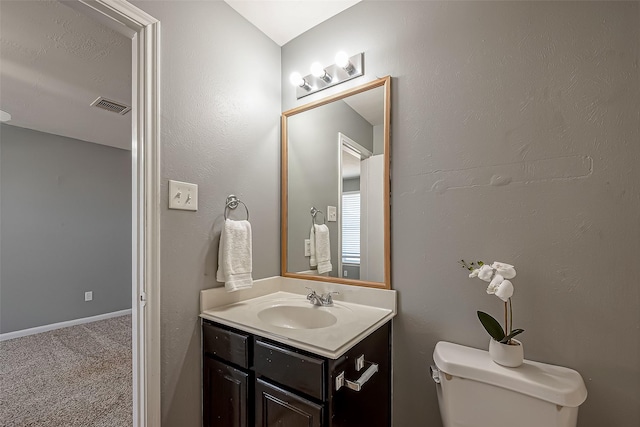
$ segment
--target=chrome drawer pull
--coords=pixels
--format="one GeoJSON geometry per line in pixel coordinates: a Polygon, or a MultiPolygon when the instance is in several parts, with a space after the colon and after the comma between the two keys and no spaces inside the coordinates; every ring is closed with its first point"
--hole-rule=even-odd
{"type": "Polygon", "coordinates": [[[379,366],[375,363],[371,363],[371,364],[358,380],[354,381],[346,380],[344,377],[344,371],[339,374],[336,378],[336,391],[340,389],[343,386],[355,391],[360,391],[363,385],[379,370],[379,366]]]}

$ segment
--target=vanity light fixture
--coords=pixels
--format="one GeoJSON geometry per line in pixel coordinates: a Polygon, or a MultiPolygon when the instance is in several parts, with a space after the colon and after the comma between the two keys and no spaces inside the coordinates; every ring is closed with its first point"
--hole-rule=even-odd
{"type": "Polygon", "coordinates": [[[320,62],[313,62],[310,69],[311,73],[314,77],[319,78],[326,82],[326,83],[330,83],[333,79],[331,75],[328,74],[320,62]]]}
{"type": "Polygon", "coordinates": [[[290,76],[290,82],[295,86],[297,86],[303,89],[308,92],[312,90],[313,89],[309,84],[306,79],[302,77],[300,73],[296,72],[293,72],[290,76]]]}
{"type": "Polygon", "coordinates": [[[311,74],[303,77],[300,73],[295,72],[290,75],[290,82],[296,87],[296,95],[297,99],[336,85],[360,76],[364,75],[364,54],[360,53],[350,57],[343,51],[339,51],[335,57],[335,63],[324,68],[320,62],[314,62],[311,66],[311,74]]]}
{"type": "Polygon", "coordinates": [[[339,51],[336,55],[334,59],[336,65],[344,70],[350,75],[356,71],[355,67],[351,62],[349,56],[343,51],[339,51]]]}

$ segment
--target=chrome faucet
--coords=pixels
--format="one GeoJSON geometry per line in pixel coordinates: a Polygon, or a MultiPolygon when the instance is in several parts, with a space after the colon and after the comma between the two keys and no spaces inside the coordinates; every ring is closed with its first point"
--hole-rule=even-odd
{"type": "Polygon", "coordinates": [[[307,299],[314,305],[319,306],[329,306],[333,305],[333,301],[332,294],[339,294],[339,292],[329,292],[325,294],[318,295],[312,288],[306,287],[307,290],[308,288],[311,292],[307,295],[307,299]]]}

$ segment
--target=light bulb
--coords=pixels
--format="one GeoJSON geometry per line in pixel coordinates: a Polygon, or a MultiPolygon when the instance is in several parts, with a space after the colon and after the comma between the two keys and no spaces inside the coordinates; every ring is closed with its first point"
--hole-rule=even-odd
{"type": "Polygon", "coordinates": [[[340,67],[344,68],[348,67],[350,63],[349,61],[349,57],[346,52],[342,51],[339,51],[335,56],[335,64],[340,67]]]}
{"type": "Polygon", "coordinates": [[[325,70],[320,62],[313,62],[310,68],[311,74],[318,78],[320,78],[324,76],[326,72],[325,71],[325,70]]]}
{"type": "Polygon", "coordinates": [[[299,72],[293,72],[290,76],[290,81],[292,85],[297,86],[303,86],[305,82],[305,80],[304,80],[299,72]]]}

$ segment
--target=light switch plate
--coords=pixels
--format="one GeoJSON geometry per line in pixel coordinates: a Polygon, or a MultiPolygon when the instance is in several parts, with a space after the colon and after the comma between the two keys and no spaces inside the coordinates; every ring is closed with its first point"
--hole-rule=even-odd
{"type": "Polygon", "coordinates": [[[310,239],[305,239],[304,242],[304,256],[311,256],[311,246],[310,239]]]}
{"type": "Polygon", "coordinates": [[[169,209],[187,210],[192,211],[197,211],[198,205],[198,188],[197,184],[188,183],[171,180],[169,182],[169,209]]]}
{"type": "Polygon", "coordinates": [[[336,222],[337,220],[337,208],[334,206],[328,206],[327,209],[327,221],[332,222],[336,222]]]}

